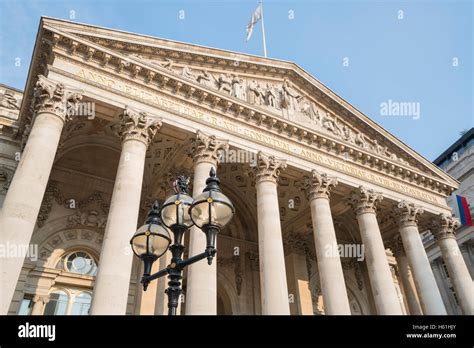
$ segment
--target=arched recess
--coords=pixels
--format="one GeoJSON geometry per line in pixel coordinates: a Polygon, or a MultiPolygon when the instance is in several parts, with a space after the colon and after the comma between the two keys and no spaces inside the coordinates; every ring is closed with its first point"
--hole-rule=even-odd
{"type": "Polygon", "coordinates": [[[233,283],[229,278],[226,272],[219,272],[217,276],[217,315],[225,315],[240,314],[239,297],[233,283]]]}
{"type": "Polygon", "coordinates": [[[256,215],[256,207],[253,207],[242,194],[228,183],[223,180],[221,182],[221,190],[227,195],[234,205],[236,213],[230,222],[228,226],[224,229],[223,233],[232,237],[244,240],[256,242],[257,240],[256,228],[257,224],[256,215]]]}
{"type": "Polygon", "coordinates": [[[31,244],[38,245],[38,260],[36,263],[38,266],[54,268],[57,261],[66,250],[73,248],[81,247],[86,249],[99,260],[101,247],[103,239],[103,229],[82,226],[78,226],[71,228],[67,228],[69,215],[59,217],[49,221],[42,227],[34,231],[31,244]]]}
{"type": "Polygon", "coordinates": [[[349,277],[345,274],[345,280],[351,312],[352,315],[369,315],[371,314],[369,305],[366,293],[359,289],[356,280],[352,278],[352,276],[349,277]]]}

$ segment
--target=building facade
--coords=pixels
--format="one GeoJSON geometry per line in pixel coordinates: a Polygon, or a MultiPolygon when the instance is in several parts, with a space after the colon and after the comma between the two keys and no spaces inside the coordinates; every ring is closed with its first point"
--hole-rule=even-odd
{"type": "MultiPolygon", "coordinates": [[[[398,140],[294,63],[209,48],[49,18],[42,18],[24,93],[2,86],[0,164],[1,195],[0,236],[3,249],[1,280],[1,314],[162,314],[166,312],[165,279],[153,282],[145,293],[141,287],[142,264],[132,254],[129,241],[155,199],[163,200],[172,193],[171,182],[180,174],[191,176],[193,196],[202,191],[211,167],[216,168],[223,190],[235,205],[236,214],[217,239],[217,261],[210,267],[204,261],[190,266],[185,273],[180,314],[447,314],[446,310],[419,233],[430,228],[449,271],[463,313],[474,314],[473,283],[455,238],[458,224],[445,200],[460,183],[398,140]]],[[[187,253],[189,257],[205,250],[205,234],[193,229],[186,234],[187,253]]],[[[168,254],[154,264],[156,270],[169,264],[168,254]]]]}
{"type": "MultiPolygon", "coordinates": [[[[459,218],[460,216],[459,208],[456,199],[457,195],[465,197],[469,203],[474,202],[474,128],[471,128],[433,162],[460,182],[459,188],[455,191],[447,199],[448,204],[453,210],[454,215],[459,218]]],[[[442,295],[444,303],[449,314],[462,314],[463,312],[448,269],[446,264],[441,256],[441,252],[434,239],[433,235],[429,231],[422,234],[425,245],[433,270],[434,274],[442,295]]],[[[462,255],[470,273],[471,277],[474,277],[474,227],[466,224],[460,226],[456,234],[457,241],[462,255]]],[[[474,207],[469,204],[469,214],[474,217],[474,207]]]]}

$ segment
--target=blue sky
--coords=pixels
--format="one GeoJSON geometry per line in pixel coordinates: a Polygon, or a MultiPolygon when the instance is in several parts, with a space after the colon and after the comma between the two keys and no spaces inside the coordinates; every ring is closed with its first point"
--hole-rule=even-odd
{"type": "MultiPolygon", "coordinates": [[[[342,97],[428,159],[433,160],[460,136],[460,132],[474,126],[473,87],[474,76],[473,69],[473,2],[468,0],[420,1],[397,1],[335,0],[329,1],[265,0],[264,10],[268,57],[294,61],[342,97]],[[381,116],[381,103],[389,102],[413,102],[420,107],[420,116],[381,116]]],[[[263,56],[260,24],[256,27],[252,39],[245,44],[245,28],[259,1],[253,0],[225,1],[210,0],[168,1],[120,0],[70,1],[48,0],[40,1],[0,0],[0,82],[20,89],[24,87],[40,16],[43,15],[219,48],[263,56]]]]}

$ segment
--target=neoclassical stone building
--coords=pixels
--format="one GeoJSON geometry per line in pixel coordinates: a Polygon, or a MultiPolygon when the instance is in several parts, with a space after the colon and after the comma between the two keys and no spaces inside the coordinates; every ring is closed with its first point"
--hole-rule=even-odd
{"type": "MultiPolygon", "coordinates": [[[[458,182],[397,139],[294,63],[209,48],[49,18],[42,18],[24,93],[2,86],[0,149],[1,210],[0,214],[2,314],[165,314],[165,278],[151,284],[146,293],[139,283],[143,267],[130,250],[129,240],[143,220],[153,199],[163,200],[173,192],[171,183],[179,173],[191,176],[193,196],[202,191],[211,166],[216,168],[223,190],[235,205],[236,215],[217,238],[217,261],[210,267],[205,261],[193,265],[185,272],[182,314],[447,314],[419,233],[431,229],[450,272],[463,313],[474,314],[472,280],[454,237],[459,224],[444,199],[458,187],[458,182]],[[28,246],[27,258],[17,251],[28,246]]],[[[191,229],[185,238],[189,257],[205,250],[204,233],[191,229]]],[[[157,270],[168,265],[169,254],[154,265],[157,270]]]]}
{"type": "MultiPolygon", "coordinates": [[[[474,128],[472,128],[464,134],[435,160],[434,163],[446,171],[460,182],[459,188],[453,192],[451,196],[447,198],[448,205],[452,207],[455,216],[459,217],[459,208],[456,199],[456,195],[465,196],[470,203],[474,202],[474,128]]],[[[422,234],[422,239],[425,245],[430,262],[444,302],[447,310],[448,314],[463,314],[461,304],[455,289],[453,280],[434,237],[429,231],[422,234]]],[[[474,277],[474,226],[467,226],[467,224],[460,227],[456,233],[456,238],[465,261],[471,276],[474,277]]],[[[474,216],[474,205],[469,207],[471,216],[474,216]]]]}

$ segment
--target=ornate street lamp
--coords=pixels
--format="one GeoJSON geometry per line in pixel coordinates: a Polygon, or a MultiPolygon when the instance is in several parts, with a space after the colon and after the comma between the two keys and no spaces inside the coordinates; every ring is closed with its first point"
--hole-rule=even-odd
{"type": "Polygon", "coordinates": [[[188,193],[189,178],[180,175],[174,183],[175,195],[166,199],[160,211],[157,200],[153,205],[143,226],[139,228],[130,241],[133,252],[144,262],[144,272],[141,280],[145,292],[151,281],[167,275],[169,280],[166,292],[168,296],[168,315],[175,315],[182,290],[181,286],[182,272],[185,267],[206,258],[210,266],[216,253],[215,244],[216,236],[231,219],[235,211],[231,202],[220,190],[219,186],[220,182],[213,167],[210,172],[210,176],[206,181],[206,186],[202,193],[194,200],[188,193]],[[194,224],[206,234],[207,245],[204,252],[184,260],[182,258],[184,250],[183,239],[184,235],[194,224]],[[169,247],[172,254],[171,263],[164,269],[150,275],[152,265],[158,258],[165,254],[169,247]],[[172,246],[169,230],[173,232],[174,238],[172,246]]]}

